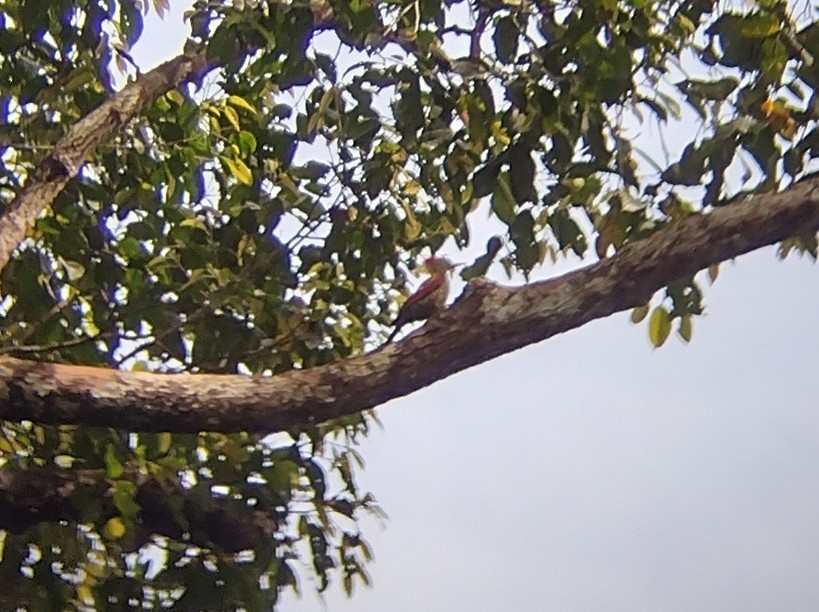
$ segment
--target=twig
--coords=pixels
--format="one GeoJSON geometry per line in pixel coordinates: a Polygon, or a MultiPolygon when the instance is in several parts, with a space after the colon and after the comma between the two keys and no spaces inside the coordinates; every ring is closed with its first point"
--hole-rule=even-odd
{"type": "Polygon", "coordinates": [[[12,346],[0,347],[0,355],[15,353],[26,353],[24,354],[52,351],[75,346],[109,337],[112,334],[106,333],[90,337],[75,338],[64,342],[47,345],[34,345],[12,346]]]}

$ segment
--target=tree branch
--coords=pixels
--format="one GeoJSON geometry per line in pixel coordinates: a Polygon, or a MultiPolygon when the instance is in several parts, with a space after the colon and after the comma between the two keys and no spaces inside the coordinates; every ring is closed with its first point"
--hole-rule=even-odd
{"type": "Polygon", "coordinates": [[[819,176],[799,183],[782,193],[751,196],[702,215],[671,224],[647,238],[622,248],[615,256],[554,279],[515,288],[504,288],[484,281],[471,284],[454,305],[403,341],[341,362],[266,378],[231,375],[203,375],[133,373],[89,367],[28,362],[9,357],[0,358],[0,419],[81,424],[150,431],[197,432],[203,430],[271,432],[354,413],[413,392],[467,368],[598,319],[647,302],[654,293],[674,280],[692,275],[711,264],[730,259],[797,234],[819,231],[819,176]]]}
{"type": "MultiPolygon", "coordinates": [[[[147,475],[133,472],[128,478],[137,486],[134,499],[140,508],[137,518],[145,539],[152,534],[163,535],[181,542],[188,536],[187,542],[204,547],[218,546],[226,552],[232,553],[257,547],[260,543],[271,539],[276,527],[273,519],[263,513],[226,499],[212,498],[203,505],[202,497],[194,495],[177,484],[163,486],[147,475]],[[184,530],[172,517],[183,517],[189,525],[184,530]],[[173,507],[175,499],[182,502],[173,507]]],[[[0,469],[0,528],[20,534],[30,527],[45,521],[52,522],[63,520],[82,523],[93,520],[102,525],[107,519],[120,515],[111,495],[111,483],[103,470],[35,469],[19,470],[6,466],[0,469]],[[97,499],[96,504],[77,504],[76,499],[97,499]],[[82,514],[94,507],[96,516],[82,514]]],[[[134,542],[137,547],[144,542],[134,542]]]]}
{"type": "Polygon", "coordinates": [[[0,270],[4,269],[13,252],[31,230],[37,218],[54,200],[71,178],[75,177],[95,148],[106,141],[141,112],[144,107],[167,91],[184,83],[200,79],[213,65],[208,64],[203,51],[183,54],[140,76],[72,126],[66,134],[58,141],[50,154],[44,158],[30,174],[25,185],[0,215],[0,270]]]}

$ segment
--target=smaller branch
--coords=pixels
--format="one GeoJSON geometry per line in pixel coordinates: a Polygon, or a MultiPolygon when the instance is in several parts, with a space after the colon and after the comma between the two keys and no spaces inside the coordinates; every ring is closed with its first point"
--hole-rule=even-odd
{"type": "Polygon", "coordinates": [[[456,25],[452,25],[440,29],[438,32],[440,35],[452,34],[467,36],[472,36],[474,29],[472,28],[464,28],[456,25]]]}
{"type": "Polygon", "coordinates": [[[481,57],[481,38],[484,32],[490,11],[482,6],[479,10],[475,26],[470,35],[470,48],[469,57],[477,59],[481,57]]]}
{"type": "Polygon", "coordinates": [[[130,351],[123,356],[116,359],[115,367],[120,368],[124,363],[135,356],[142,351],[147,349],[156,344],[156,341],[152,339],[140,344],[130,351]]]}
{"type": "Polygon", "coordinates": [[[27,354],[45,352],[73,347],[87,343],[97,341],[111,336],[110,332],[90,337],[84,337],[76,338],[59,343],[44,345],[34,345],[12,346],[0,347],[0,355],[11,354],[27,354]]]}
{"type": "MultiPolygon", "coordinates": [[[[149,334],[144,337],[150,338],[130,351],[124,356],[117,359],[115,364],[117,368],[129,359],[133,357],[140,352],[149,348],[154,345],[159,344],[173,332],[180,331],[180,327],[170,327],[157,334],[149,334]]],[[[203,305],[198,308],[185,319],[185,324],[189,324],[201,318],[207,311],[207,307],[203,305]]],[[[180,290],[184,290],[192,281],[188,281],[180,290]]]]}
{"type": "MultiPolygon", "coordinates": [[[[233,553],[258,547],[263,542],[272,540],[276,527],[274,520],[268,515],[227,499],[213,497],[205,500],[176,483],[162,485],[149,476],[133,471],[125,474],[138,487],[133,500],[141,507],[135,521],[144,532],[144,539],[156,534],[206,548],[217,546],[225,552],[233,553]],[[178,517],[180,509],[176,502],[182,499],[181,512],[189,527],[186,532],[172,517],[178,517]]],[[[99,526],[119,514],[111,496],[111,484],[104,470],[34,469],[19,469],[6,466],[0,468],[0,527],[15,533],[22,533],[30,527],[45,522],[67,521],[78,522],[93,522],[99,526]],[[101,500],[95,516],[85,516],[73,501],[79,494],[101,500]]]]}

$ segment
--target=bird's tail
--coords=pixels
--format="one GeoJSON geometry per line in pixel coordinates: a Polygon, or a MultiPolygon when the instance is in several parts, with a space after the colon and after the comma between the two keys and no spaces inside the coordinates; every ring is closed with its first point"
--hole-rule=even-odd
{"type": "Polygon", "coordinates": [[[393,340],[400,330],[400,326],[395,326],[393,330],[390,334],[385,342],[385,344],[389,344],[393,340]]]}

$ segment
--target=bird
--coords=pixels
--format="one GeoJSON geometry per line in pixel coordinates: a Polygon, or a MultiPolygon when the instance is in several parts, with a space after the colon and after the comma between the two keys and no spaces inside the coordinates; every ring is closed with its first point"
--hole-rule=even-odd
{"type": "Polygon", "coordinates": [[[424,261],[424,266],[431,275],[406,301],[402,306],[397,317],[393,322],[394,328],[385,343],[390,343],[403,326],[408,323],[427,319],[444,310],[449,290],[448,273],[455,265],[446,258],[431,256],[424,261]]]}

